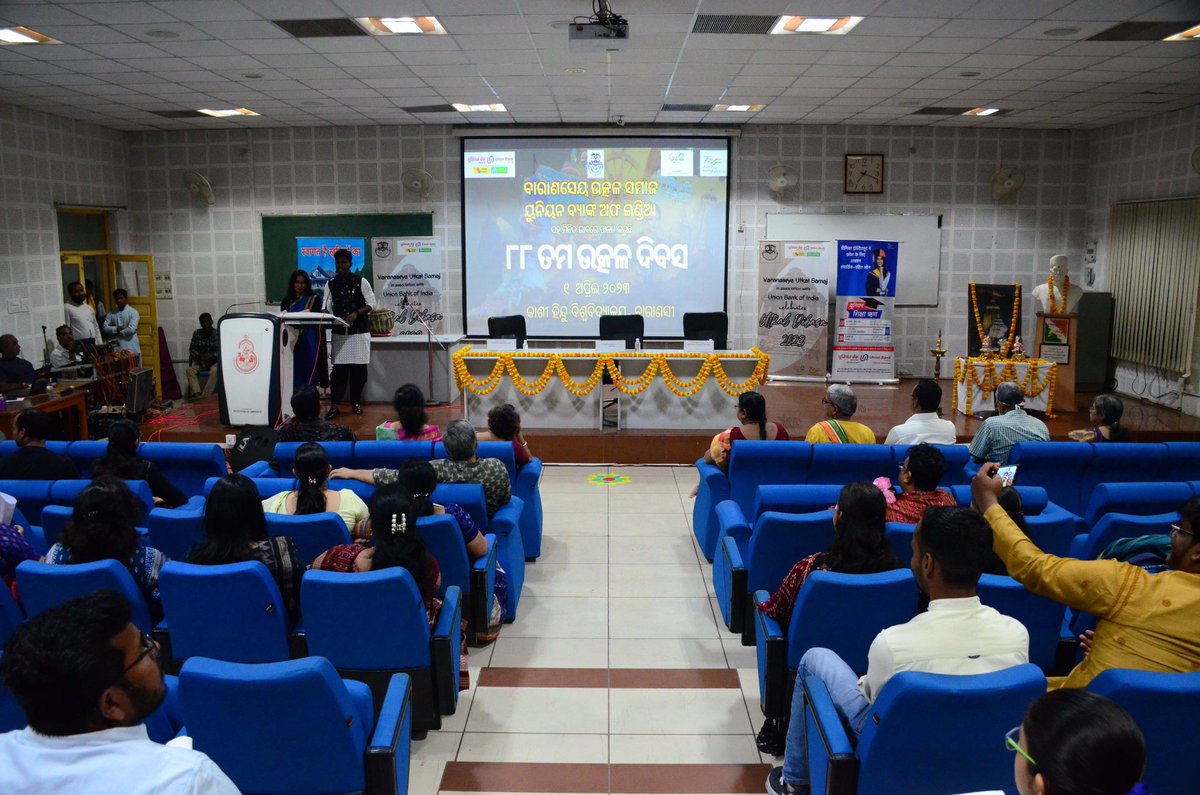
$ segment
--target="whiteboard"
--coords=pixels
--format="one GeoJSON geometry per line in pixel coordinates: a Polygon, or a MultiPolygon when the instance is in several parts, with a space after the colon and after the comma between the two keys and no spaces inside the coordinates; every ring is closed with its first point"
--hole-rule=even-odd
{"type": "MultiPolygon", "coordinates": [[[[797,214],[767,213],[765,241],[817,241],[862,240],[894,241],[898,243],[896,305],[933,306],[938,305],[941,243],[941,215],[849,214],[797,214]]],[[[830,273],[831,287],[836,283],[836,274],[830,273]]]]}

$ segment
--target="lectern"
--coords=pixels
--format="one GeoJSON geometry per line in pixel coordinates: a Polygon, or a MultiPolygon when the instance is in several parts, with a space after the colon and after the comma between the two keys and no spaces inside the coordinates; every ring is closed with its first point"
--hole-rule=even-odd
{"type": "Polygon", "coordinates": [[[290,401],[293,390],[293,352],[302,330],[315,327],[321,335],[325,328],[348,325],[334,315],[317,312],[295,312],[278,314],[250,313],[227,314],[219,319],[218,328],[220,336],[219,401],[220,421],[227,426],[275,426],[291,415],[290,401]]]}

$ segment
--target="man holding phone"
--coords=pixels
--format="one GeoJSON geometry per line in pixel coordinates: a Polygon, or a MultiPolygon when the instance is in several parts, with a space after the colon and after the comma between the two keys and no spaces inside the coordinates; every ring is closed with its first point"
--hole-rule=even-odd
{"type": "Polygon", "coordinates": [[[1023,405],[1024,395],[1020,386],[1013,381],[1000,383],[993,395],[998,414],[987,419],[970,444],[969,451],[976,463],[992,462],[1001,465],[1007,464],[1013,445],[1021,441],[1050,441],[1049,431],[1044,422],[1026,413],[1023,405]]]}

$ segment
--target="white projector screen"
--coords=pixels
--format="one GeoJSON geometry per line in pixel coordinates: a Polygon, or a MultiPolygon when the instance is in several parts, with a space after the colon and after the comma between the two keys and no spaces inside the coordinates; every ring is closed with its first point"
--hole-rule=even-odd
{"type": "Polygon", "coordinates": [[[548,137],[544,138],[463,138],[463,298],[466,334],[486,337],[489,316],[524,315],[530,337],[597,337],[600,314],[642,314],[647,337],[681,337],[683,312],[724,311],[726,288],[729,140],[725,138],[548,137]]]}

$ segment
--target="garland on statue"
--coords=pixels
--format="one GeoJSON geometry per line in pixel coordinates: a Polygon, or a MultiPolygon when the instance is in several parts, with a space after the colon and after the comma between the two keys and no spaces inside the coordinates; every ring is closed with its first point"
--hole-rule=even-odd
{"type": "MultiPolygon", "coordinates": [[[[1060,310],[1056,298],[1056,292],[1053,279],[1053,273],[1047,278],[1048,294],[1049,314],[1059,314],[1060,310]]],[[[1065,313],[1066,311],[1070,285],[1070,279],[1069,274],[1065,274],[1064,277],[1062,293],[1062,304],[1061,311],[1065,313]]]]}

